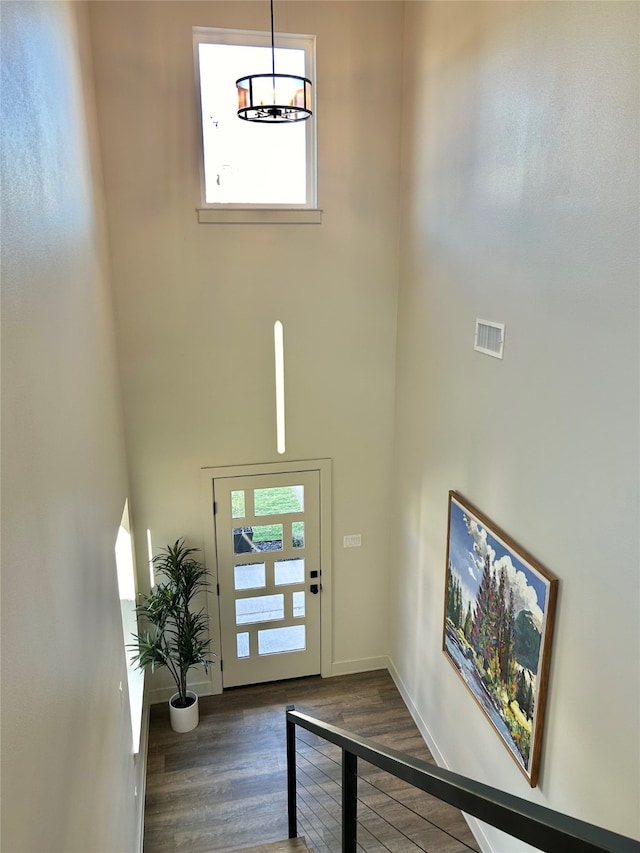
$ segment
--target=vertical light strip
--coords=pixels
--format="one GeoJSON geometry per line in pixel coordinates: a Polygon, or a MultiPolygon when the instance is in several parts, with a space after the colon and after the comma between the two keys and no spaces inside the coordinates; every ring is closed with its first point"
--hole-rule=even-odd
{"type": "Polygon", "coordinates": [[[149,574],[150,586],[151,590],[155,585],[155,580],[153,558],[153,549],[152,547],[151,532],[148,528],[146,532],[147,538],[148,562],[149,570],[149,574]]]}
{"type": "Polygon", "coordinates": [[[280,321],[276,321],[274,325],[275,380],[276,398],[276,420],[277,452],[282,455],[285,451],[285,411],[284,368],[284,357],[283,326],[280,321]]]}

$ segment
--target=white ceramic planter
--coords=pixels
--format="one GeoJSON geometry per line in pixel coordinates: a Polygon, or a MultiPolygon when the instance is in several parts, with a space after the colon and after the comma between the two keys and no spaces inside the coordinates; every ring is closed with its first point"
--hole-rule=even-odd
{"type": "Polygon", "coordinates": [[[189,707],[185,708],[174,707],[173,702],[179,695],[178,692],[174,694],[169,701],[170,724],[172,729],[176,732],[183,733],[188,732],[196,728],[199,722],[199,715],[198,698],[197,694],[191,691],[187,690],[187,697],[192,697],[195,701],[189,707]]]}

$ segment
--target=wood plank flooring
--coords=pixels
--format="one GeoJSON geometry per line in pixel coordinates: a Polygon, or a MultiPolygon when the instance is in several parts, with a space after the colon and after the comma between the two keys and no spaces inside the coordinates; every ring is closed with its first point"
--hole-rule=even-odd
{"type": "MultiPolygon", "coordinates": [[[[428,761],[431,757],[388,672],[382,671],[324,679],[315,677],[228,690],[221,695],[200,698],[200,726],[192,732],[178,735],[170,729],[167,704],[151,707],[145,812],[144,853],[172,853],[188,849],[192,853],[226,853],[282,840],[287,838],[285,708],[289,703],[305,713],[428,761]]],[[[479,849],[460,812],[360,761],[358,841],[361,849],[453,853],[479,849]],[[410,840],[393,828],[394,823],[401,827],[410,840]]],[[[340,751],[299,729],[298,747],[299,801],[299,834],[306,837],[307,846],[316,853],[340,850],[340,751]]]]}
{"type": "Polygon", "coordinates": [[[303,838],[297,837],[297,838],[261,845],[250,848],[243,848],[241,853],[297,853],[305,853],[308,849],[303,838]]]}

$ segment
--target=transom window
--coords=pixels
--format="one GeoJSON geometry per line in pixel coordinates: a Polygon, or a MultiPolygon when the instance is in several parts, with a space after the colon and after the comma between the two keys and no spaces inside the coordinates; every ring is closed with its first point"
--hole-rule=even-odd
{"type": "MultiPolygon", "coordinates": [[[[244,121],[237,116],[238,102],[235,80],[248,75],[269,72],[271,68],[270,34],[195,27],[193,33],[196,71],[202,124],[202,206],[212,208],[316,208],[316,166],[315,119],[293,123],[265,124],[244,121]]],[[[275,67],[277,72],[314,78],[315,52],[315,36],[276,35],[275,67]]]]}

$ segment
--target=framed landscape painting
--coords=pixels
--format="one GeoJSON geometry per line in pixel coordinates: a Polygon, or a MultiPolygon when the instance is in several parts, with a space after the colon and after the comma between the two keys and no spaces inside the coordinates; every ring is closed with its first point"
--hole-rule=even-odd
{"type": "Polygon", "coordinates": [[[553,627],[558,583],[557,579],[458,494],[452,490],[449,494],[448,532],[443,641],[443,651],[488,719],[531,786],[537,785],[553,627]]]}

